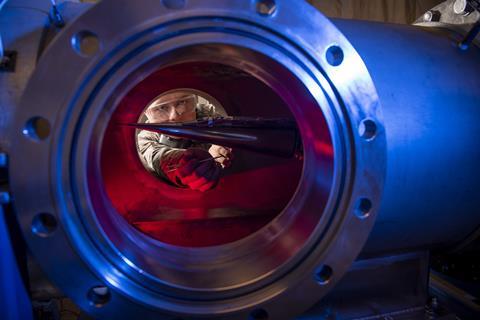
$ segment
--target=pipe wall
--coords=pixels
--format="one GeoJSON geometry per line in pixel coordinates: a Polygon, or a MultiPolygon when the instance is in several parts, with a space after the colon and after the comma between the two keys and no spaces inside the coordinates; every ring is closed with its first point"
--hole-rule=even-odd
{"type": "Polygon", "coordinates": [[[454,35],[442,30],[399,25],[341,20],[334,20],[334,24],[342,31],[362,57],[374,81],[382,106],[387,139],[387,173],[381,208],[374,227],[363,253],[372,253],[456,244],[480,226],[480,50],[476,46],[462,52],[455,45],[454,35]]]}

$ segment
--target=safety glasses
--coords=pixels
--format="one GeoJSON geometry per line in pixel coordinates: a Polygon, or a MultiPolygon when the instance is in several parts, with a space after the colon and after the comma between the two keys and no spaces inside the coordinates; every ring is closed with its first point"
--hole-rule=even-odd
{"type": "Polygon", "coordinates": [[[158,113],[159,116],[164,117],[168,117],[171,113],[173,109],[179,116],[186,113],[191,112],[195,109],[195,95],[191,94],[192,95],[186,95],[179,98],[174,99],[166,101],[162,101],[161,103],[155,103],[148,109],[153,112],[158,113]]]}

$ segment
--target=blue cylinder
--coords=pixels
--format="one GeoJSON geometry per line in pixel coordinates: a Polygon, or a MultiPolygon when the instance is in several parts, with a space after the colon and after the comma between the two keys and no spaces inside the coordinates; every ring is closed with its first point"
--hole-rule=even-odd
{"type": "Polygon", "coordinates": [[[474,46],[465,52],[457,48],[458,36],[443,30],[359,21],[333,20],[336,25],[356,48],[368,68],[380,97],[387,136],[387,172],[381,208],[374,228],[364,249],[364,254],[427,247],[431,248],[458,243],[480,226],[480,150],[479,146],[480,136],[480,50],[474,46]]]}

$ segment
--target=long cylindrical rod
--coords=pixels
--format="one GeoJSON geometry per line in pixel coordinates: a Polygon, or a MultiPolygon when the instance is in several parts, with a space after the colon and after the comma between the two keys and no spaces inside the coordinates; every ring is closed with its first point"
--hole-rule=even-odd
{"type": "Polygon", "coordinates": [[[196,121],[181,123],[133,123],[127,125],[133,128],[146,130],[181,138],[193,140],[200,142],[247,150],[269,155],[289,158],[301,153],[301,142],[298,130],[294,119],[273,118],[235,117],[227,117],[225,118],[213,118],[203,119],[196,121]]]}

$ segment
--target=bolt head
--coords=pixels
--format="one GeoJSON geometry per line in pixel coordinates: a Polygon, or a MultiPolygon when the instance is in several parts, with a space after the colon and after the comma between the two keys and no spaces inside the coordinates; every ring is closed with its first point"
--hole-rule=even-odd
{"type": "Polygon", "coordinates": [[[428,10],[423,16],[423,20],[427,22],[436,22],[440,21],[441,15],[442,14],[438,11],[434,10],[428,10]]]}
{"type": "Polygon", "coordinates": [[[460,15],[467,15],[471,13],[473,11],[471,6],[469,5],[467,0],[456,0],[453,5],[453,10],[455,14],[460,15]]]}
{"type": "Polygon", "coordinates": [[[432,19],[433,15],[431,11],[426,11],[428,12],[425,12],[423,16],[423,20],[428,22],[432,21],[432,19]]]}

